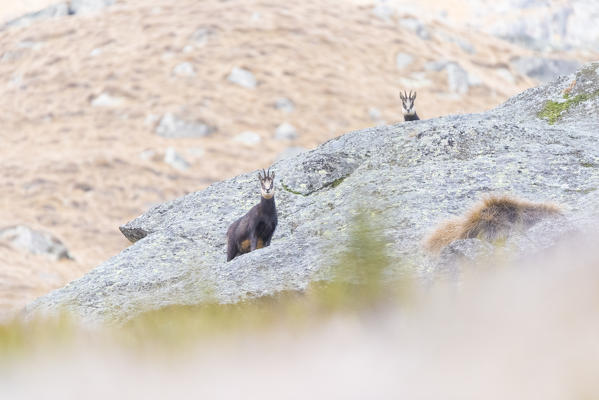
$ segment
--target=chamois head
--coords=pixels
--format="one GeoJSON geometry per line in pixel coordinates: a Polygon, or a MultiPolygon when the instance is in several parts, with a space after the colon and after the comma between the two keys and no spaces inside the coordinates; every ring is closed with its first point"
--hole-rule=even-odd
{"type": "Polygon", "coordinates": [[[403,94],[400,90],[400,96],[402,103],[402,111],[404,115],[413,115],[416,113],[415,108],[415,104],[416,92],[414,92],[410,91],[408,95],[408,93],[404,91],[403,94]]]}
{"type": "Polygon", "coordinates": [[[259,174],[259,178],[261,186],[261,193],[263,198],[267,199],[271,199],[274,195],[275,190],[274,189],[274,179],[275,175],[274,172],[270,173],[270,167],[266,173],[263,169],[259,174]]]}

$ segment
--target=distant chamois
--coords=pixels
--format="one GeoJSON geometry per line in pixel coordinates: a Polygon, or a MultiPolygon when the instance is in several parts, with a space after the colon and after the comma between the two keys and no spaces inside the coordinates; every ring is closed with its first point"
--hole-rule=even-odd
{"type": "Polygon", "coordinates": [[[405,121],[411,121],[420,120],[420,119],[416,112],[415,108],[415,104],[416,92],[412,93],[412,91],[409,92],[409,94],[404,91],[403,94],[400,90],[400,96],[402,103],[402,111],[405,121]]]}
{"type": "Polygon", "coordinates": [[[473,238],[477,238],[490,241],[506,238],[512,232],[530,227],[548,216],[562,215],[559,207],[553,204],[545,203],[535,203],[506,196],[496,196],[492,195],[485,198],[462,216],[446,221],[438,226],[424,241],[424,247],[432,253],[438,253],[455,240],[473,238]]]}
{"type": "Polygon", "coordinates": [[[244,216],[240,218],[230,225],[227,232],[227,261],[231,260],[237,256],[264,247],[269,246],[278,222],[277,213],[274,196],[275,192],[274,187],[274,171],[271,175],[269,168],[268,172],[262,171],[262,176],[259,171],[258,175],[261,186],[261,199],[260,203],[251,208],[244,216]]]}

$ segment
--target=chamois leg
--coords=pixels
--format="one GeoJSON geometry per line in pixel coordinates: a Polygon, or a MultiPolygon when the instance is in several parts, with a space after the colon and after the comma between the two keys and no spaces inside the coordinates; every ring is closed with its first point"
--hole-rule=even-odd
{"type": "Polygon", "coordinates": [[[237,246],[234,240],[228,240],[227,253],[227,262],[231,261],[234,258],[238,255],[238,251],[237,246]]]}
{"type": "Polygon", "coordinates": [[[251,247],[250,251],[252,251],[256,250],[258,241],[257,235],[254,231],[250,236],[250,241],[251,247]]]}

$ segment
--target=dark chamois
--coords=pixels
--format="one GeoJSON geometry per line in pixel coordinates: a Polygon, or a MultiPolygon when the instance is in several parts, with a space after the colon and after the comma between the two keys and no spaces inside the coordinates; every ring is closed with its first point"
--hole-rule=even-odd
{"type": "Polygon", "coordinates": [[[260,203],[251,208],[245,215],[231,224],[227,232],[227,261],[231,260],[237,256],[264,247],[269,246],[278,221],[274,195],[274,171],[271,175],[269,168],[268,172],[262,171],[262,176],[259,171],[259,179],[261,186],[261,199],[260,203]]]}
{"type": "Polygon", "coordinates": [[[420,119],[416,112],[415,108],[415,104],[416,92],[412,93],[411,90],[409,94],[404,91],[403,94],[400,90],[400,96],[402,103],[402,111],[405,121],[409,121],[420,120],[420,119]]]}

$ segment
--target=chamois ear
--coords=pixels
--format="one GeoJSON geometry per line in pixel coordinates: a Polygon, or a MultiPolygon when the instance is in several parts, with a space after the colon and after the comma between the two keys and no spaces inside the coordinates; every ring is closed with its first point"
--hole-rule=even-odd
{"type": "Polygon", "coordinates": [[[405,101],[405,97],[403,92],[401,91],[399,92],[400,98],[402,101],[405,101]]]}
{"type": "Polygon", "coordinates": [[[273,170],[271,179],[274,181],[275,175],[274,171],[273,170]]]}
{"type": "Polygon", "coordinates": [[[411,97],[411,98],[413,102],[416,98],[416,94],[417,94],[415,90],[413,94],[411,97]]]}
{"type": "Polygon", "coordinates": [[[261,173],[259,170],[258,175],[259,180],[261,183],[264,179],[261,175],[261,173]]]}

